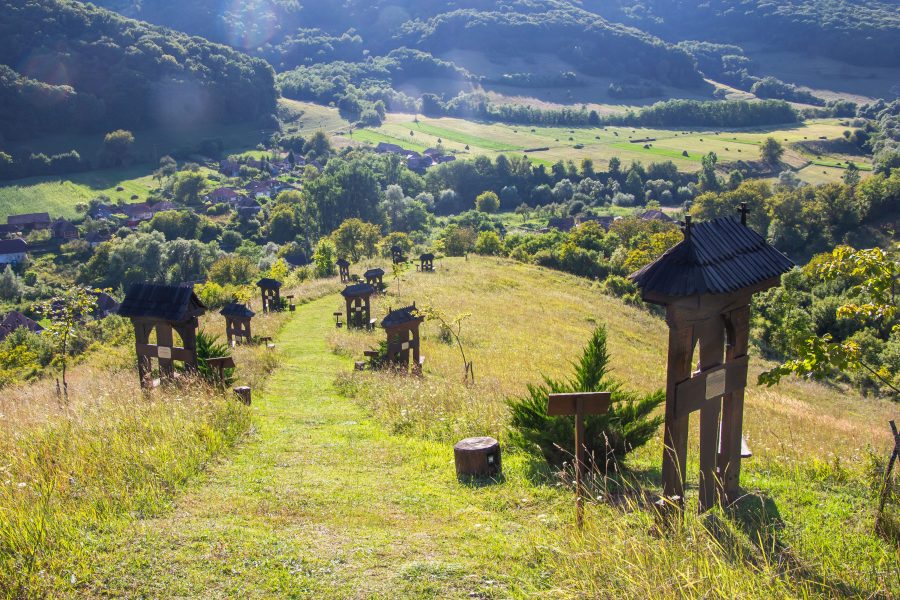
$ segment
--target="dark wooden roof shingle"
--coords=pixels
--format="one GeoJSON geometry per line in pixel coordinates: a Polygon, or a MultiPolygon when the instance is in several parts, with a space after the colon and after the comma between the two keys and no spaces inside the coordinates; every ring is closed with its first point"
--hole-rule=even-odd
{"type": "Polygon", "coordinates": [[[382,268],[377,267],[368,270],[364,272],[364,277],[369,278],[375,278],[384,276],[385,272],[382,268]]]}
{"type": "Polygon", "coordinates": [[[206,308],[195,294],[192,286],[177,286],[150,284],[133,284],[129,289],[118,310],[120,316],[132,318],[148,318],[176,322],[183,322],[206,313],[206,308]]]}
{"type": "Polygon", "coordinates": [[[377,292],[376,288],[370,284],[366,283],[360,283],[348,286],[340,293],[346,298],[352,298],[370,296],[377,292]]]}
{"type": "Polygon", "coordinates": [[[232,317],[240,317],[251,318],[255,316],[255,312],[251,311],[245,304],[234,302],[225,306],[220,312],[221,316],[232,317]]]}
{"type": "Polygon", "coordinates": [[[706,294],[725,294],[748,288],[777,277],[793,268],[794,263],[765,240],[760,234],[741,224],[738,219],[731,217],[723,217],[691,225],[684,239],[656,260],[630,276],[645,296],[649,294],[672,297],[682,297],[706,294]]]}
{"type": "Polygon", "coordinates": [[[279,281],[275,280],[271,278],[262,278],[257,282],[257,286],[261,288],[272,289],[279,289],[283,284],[279,281]]]}
{"type": "Polygon", "coordinates": [[[389,327],[423,320],[423,317],[419,313],[414,303],[413,305],[396,309],[392,309],[381,322],[381,327],[389,327]]]}

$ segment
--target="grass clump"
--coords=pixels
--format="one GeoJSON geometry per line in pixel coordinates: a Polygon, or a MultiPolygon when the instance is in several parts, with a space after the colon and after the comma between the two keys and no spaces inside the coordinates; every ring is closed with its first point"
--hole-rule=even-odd
{"type": "Polygon", "coordinates": [[[661,389],[644,395],[626,389],[623,384],[610,376],[606,328],[601,324],[594,331],[575,369],[574,376],[568,380],[559,380],[545,377],[542,384],[527,384],[527,395],[509,400],[512,431],[510,437],[513,442],[527,450],[538,449],[551,465],[559,467],[575,453],[574,430],[574,416],[551,416],[547,413],[549,394],[579,392],[611,392],[612,403],[607,413],[602,415],[590,415],[585,418],[585,445],[588,456],[593,466],[605,472],[612,464],[620,463],[629,452],[645,444],[653,438],[662,422],[662,416],[651,416],[654,410],[666,399],[661,389]]]}
{"type": "Polygon", "coordinates": [[[50,381],[5,391],[0,406],[0,505],[0,598],[33,597],[45,595],[64,580],[67,585],[91,578],[91,560],[99,534],[133,518],[145,518],[165,510],[182,484],[205,467],[210,459],[236,441],[250,426],[250,409],[198,381],[141,394],[132,370],[113,373],[84,367],[72,375],[69,404],[58,404],[50,381]]]}

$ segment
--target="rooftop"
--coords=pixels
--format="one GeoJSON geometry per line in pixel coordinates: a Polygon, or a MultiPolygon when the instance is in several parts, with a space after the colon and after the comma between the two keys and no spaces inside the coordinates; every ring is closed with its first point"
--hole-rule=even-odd
{"type": "Polygon", "coordinates": [[[279,281],[275,280],[271,278],[262,278],[257,282],[257,286],[263,288],[272,288],[279,289],[283,284],[279,281]]]}
{"type": "Polygon", "coordinates": [[[748,288],[777,277],[793,268],[794,263],[765,240],[762,236],[733,217],[721,217],[706,222],[686,225],[685,238],[655,261],[630,276],[645,296],[651,294],[673,297],[684,297],[705,294],[725,294],[748,288]]]}
{"type": "Polygon", "coordinates": [[[376,288],[370,284],[366,283],[360,283],[348,286],[340,293],[345,297],[358,297],[369,296],[377,292],[376,288]]]}
{"type": "Polygon", "coordinates": [[[132,284],[118,310],[118,314],[125,317],[141,317],[176,322],[182,322],[205,313],[206,309],[194,292],[192,286],[177,286],[150,284],[132,284]]]}
{"type": "Polygon", "coordinates": [[[236,317],[242,317],[251,318],[255,316],[255,313],[242,303],[233,302],[225,306],[220,312],[221,316],[236,317]]]}
{"type": "Polygon", "coordinates": [[[27,252],[28,246],[26,242],[19,238],[8,240],[0,240],[0,254],[15,254],[27,252]]]}
{"type": "Polygon", "coordinates": [[[365,278],[378,277],[383,276],[385,273],[384,269],[376,267],[365,271],[364,276],[365,278]]]}
{"type": "Polygon", "coordinates": [[[423,320],[423,317],[419,313],[414,303],[413,305],[409,306],[390,310],[386,317],[381,322],[382,327],[387,327],[423,320]]]}

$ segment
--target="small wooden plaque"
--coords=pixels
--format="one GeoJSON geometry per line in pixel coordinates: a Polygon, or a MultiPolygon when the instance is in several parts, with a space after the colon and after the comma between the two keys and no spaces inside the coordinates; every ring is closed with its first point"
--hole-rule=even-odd
{"type": "Polygon", "coordinates": [[[172,347],[158,346],[157,349],[157,354],[158,358],[163,359],[172,359],[172,347]]]}
{"type": "Polygon", "coordinates": [[[705,398],[708,400],[724,395],[726,390],[726,380],[727,370],[723,369],[710,373],[706,380],[705,398]]]}
{"type": "Polygon", "coordinates": [[[552,416],[569,415],[575,414],[577,409],[578,400],[582,400],[582,414],[602,414],[606,413],[611,402],[611,395],[607,392],[579,392],[575,393],[569,393],[551,394],[549,397],[548,410],[548,414],[552,416]]]}

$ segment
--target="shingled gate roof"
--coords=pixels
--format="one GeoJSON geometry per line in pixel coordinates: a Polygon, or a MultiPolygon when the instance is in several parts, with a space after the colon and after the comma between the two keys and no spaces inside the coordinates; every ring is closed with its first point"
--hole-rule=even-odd
{"type": "Polygon", "coordinates": [[[348,266],[351,264],[344,258],[339,258],[335,263],[339,266],[348,266]]]}
{"type": "Polygon", "coordinates": [[[282,286],[282,282],[269,278],[262,278],[257,282],[257,286],[263,288],[273,288],[278,289],[282,286]]]}
{"type": "Polygon", "coordinates": [[[420,260],[434,260],[435,257],[433,253],[425,253],[420,255],[420,260]]]}
{"type": "Polygon", "coordinates": [[[353,285],[347,286],[341,293],[345,298],[350,297],[358,297],[369,296],[377,292],[376,288],[370,284],[366,283],[359,283],[353,285]]]}
{"type": "Polygon", "coordinates": [[[367,270],[364,274],[364,277],[369,278],[383,276],[386,272],[381,268],[376,268],[378,267],[367,270]]]}
{"type": "Polygon", "coordinates": [[[251,318],[255,316],[255,312],[251,311],[245,304],[234,302],[225,306],[220,312],[221,316],[232,317],[240,317],[251,318]]]}
{"type": "Polygon", "coordinates": [[[413,305],[391,310],[381,322],[381,327],[388,327],[416,321],[420,321],[424,318],[420,316],[414,303],[413,305]]]}
{"type": "Polygon", "coordinates": [[[686,231],[685,239],[669,250],[658,259],[630,276],[645,295],[649,293],[672,297],[682,297],[706,294],[726,294],[750,287],[777,277],[793,268],[794,263],[765,240],[762,236],[733,217],[721,217],[706,222],[690,225],[686,231]]]}
{"type": "Polygon", "coordinates": [[[192,286],[178,286],[147,284],[132,284],[118,310],[118,315],[131,318],[140,317],[176,322],[183,322],[205,313],[206,308],[195,294],[192,286]]]}

